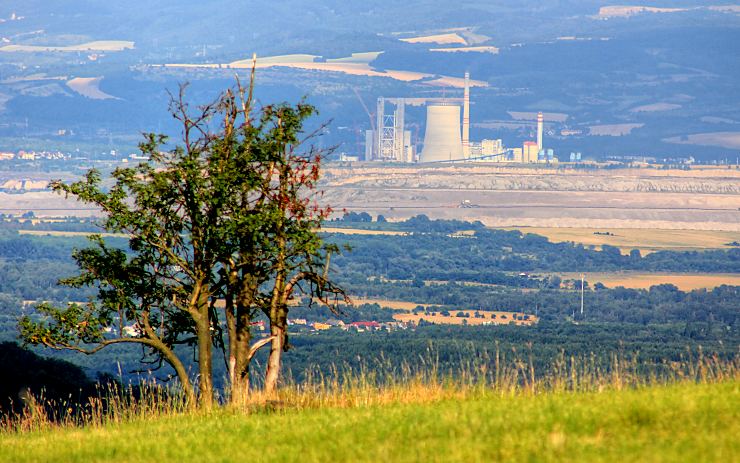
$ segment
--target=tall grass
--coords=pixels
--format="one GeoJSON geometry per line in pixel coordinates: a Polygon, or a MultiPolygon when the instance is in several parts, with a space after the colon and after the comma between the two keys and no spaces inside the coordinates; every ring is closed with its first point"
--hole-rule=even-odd
{"type": "Polygon", "coordinates": [[[415,363],[405,362],[397,366],[382,356],[370,363],[363,363],[357,368],[332,366],[328,374],[317,368],[307,371],[302,382],[292,381],[289,376],[276,396],[266,397],[257,390],[232,401],[232,405],[245,410],[284,408],[350,407],[394,403],[422,403],[455,397],[462,398],[482,393],[508,395],[559,392],[596,392],[612,389],[635,388],[682,382],[710,383],[740,379],[740,354],[724,359],[716,354],[706,355],[701,348],[694,352],[688,350],[680,360],[656,363],[642,362],[637,354],[627,356],[621,353],[611,353],[606,360],[593,353],[587,356],[568,356],[562,350],[545,372],[536,371],[531,351],[522,354],[514,351],[507,353],[497,349],[492,352],[483,351],[471,358],[460,359],[458,367],[443,369],[434,351],[429,351],[415,363]]]}
{"type": "Polygon", "coordinates": [[[23,411],[19,413],[12,413],[0,416],[0,432],[24,432],[41,430],[58,427],[94,426],[187,413],[196,411],[181,391],[175,388],[167,388],[153,381],[142,381],[135,385],[122,386],[115,382],[96,386],[97,393],[83,404],[73,401],[71,397],[65,400],[46,399],[43,390],[38,396],[26,394],[23,411]]]}
{"type": "MultiPolygon", "coordinates": [[[[611,353],[606,357],[593,354],[586,356],[570,356],[561,351],[545,371],[536,371],[531,351],[523,352],[504,352],[497,348],[494,352],[483,351],[471,357],[459,359],[455,368],[442,368],[437,354],[431,350],[413,362],[395,364],[381,354],[378,358],[354,368],[347,365],[332,365],[327,372],[317,367],[304,371],[302,382],[295,381],[289,371],[281,387],[275,395],[264,395],[258,386],[242,391],[225,391],[225,407],[239,413],[261,413],[267,411],[329,407],[354,407],[404,403],[425,403],[452,398],[464,398],[480,394],[531,395],[554,392],[588,392],[634,388],[682,382],[709,383],[737,380],[740,376],[740,354],[724,360],[715,354],[706,355],[702,350],[688,351],[679,361],[645,362],[636,354],[611,353]]],[[[122,386],[114,384],[99,387],[96,395],[83,404],[45,399],[43,393],[36,397],[29,395],[23,412],[0,417],[0,432],[21,432],[48,429],[56,427],[96,426],[199,412],[177,388],[163,386],[154,382],[142,382],[137,385],[122,386]]]]}

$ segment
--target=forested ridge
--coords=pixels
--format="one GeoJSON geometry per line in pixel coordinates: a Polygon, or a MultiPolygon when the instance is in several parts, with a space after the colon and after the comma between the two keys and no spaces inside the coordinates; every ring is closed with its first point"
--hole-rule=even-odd
{"type": "MultiPolygon", "coordinates": [[[[407,231],[408,235],[390,236],[331,234],[326,239],[349,248],[331,260],[338,281],[352,296],[405,301],[432,305],[428,311],[481,310],[516,311],[539,316],[540,323],[532,327],[469,327],[421,326],[416,329],[389,333],[302,332],[294,326],[286,365],[298,379],[310,365],[328,368],[327,358],[336,363],[357,366],[365,362],[373,363],[380,354],[398,364],[433,352],[447,366],[460,362],[461,357],[499,350],[524,352],[528,348],[542,366],[561,352],[575,355],[616,352],[636,354],[645,361],[676,360],[699,348],[729,356],[740,346],[738,298],[740,287],[722,286],[709,290],[682,291],[672,285],[658,285],[648,289],[606,288],[594,281],[586,282],[584,315],[580,316],[580,281],[562,282],[553,272],[627,270],[689,272],[693,271],[738,272],[740,257],[739,249],[698,252],[657,252],[645,256],[620,254],[614,247],[599,251],[571,243],[551,243],[541,236],[485,228],[478,224],[453,221],[433,221],[420,216],[407,222],[369,225],[407,231]],[[459,234],[461,230],[474,230],[474,234],[459,234]]],[[[13,224],[11,228],[7,222],[0,234],[0,338],[14,341],[18,316],[23,312],[23,300],[85,301],[91,294],[88,290],[57,286],[55,281],[75,272],[70,252],[87,244],[83,237],[38,236],[18,235],[17,228],[39,229],[29,224],[13,224]]],[[[395,312],[374,303],[345,308],[339,317],[319,304],[294,308],[291,316],[319,322],[336,317],[346,322],[367,320],[390,321],[395,312]]],[[[100,370],[117,375],[116,359],[123,359],[123,373],[127,378],[141,357],[137,349],[113,348],[92,358],[65,353],[64,357],[84,366],[90,374],[100,370]]],[[[223,368],[223,362],[216,361],[216,377],[223,368]]],[[[121,238],[106,238],[113,243],[124,244],[121,238]]],[[[91,221],[83,229],[97,231],[91,221]]],[[[64,229],[63,222],[53,228],[64,229]]],[[[79,230],[79,222],[71,226],[79,230]]]]}

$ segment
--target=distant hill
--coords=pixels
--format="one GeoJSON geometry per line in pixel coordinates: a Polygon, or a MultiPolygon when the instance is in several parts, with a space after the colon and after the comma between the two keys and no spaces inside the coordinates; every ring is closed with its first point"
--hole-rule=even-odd
{"type": "MultiPolygon", "coordinates": [[[[354,87],[370,107],[377,96],[421,96],[454,94],[455,90],[426,85],[437,76],[461,76],[466,70],[489,87],[473,91],[473,139],[500,138],[513,147],[534,135],[529,125],[511,126],[508,111],[552,111],[567,114],[567,121],[548,126],[549,144],[559,152],[580,151],[596,158],[614,154],[713,157],[733,156],[738,147],[690,144],[714,138],[694,134],[740,131],[740,91],[737,84],[740,49],[740,12],[732,8],[716,8],[690,1],[673,1],[671,11],[643,9],[651,3],[642,1],[611,9],[599,1],[551,0],[534,2],[425,0],[411,3],[384,0],[368,3],[333,0],[239,1],[235,0],[132,2],[29,0],[0,6],[0,143],[0,149],[18,149],[38,145],[78,146],[85,150],[103,149],[135,150],[137,134],[144,130],[168,130],[166,89],[174,89],[178,82],[192,81],[194,98],[202,102],[230,83],[234,71],[223,69],[226,64],[249,58],[254,51],[261,57],[289,54],[312,54],[322,60],[347,57],[360,52],[384,52],[369,65],[376,71],[397,70],[428,74],[428,79],[406,82],[385,77],[354,76],[335,72],[274,68],[260,71],[258,78],[260,98],[284,100],[309,95],[325,119],[334,119],[333,129],[325,141],[353,154],[359,152],[369,120],[353,91],[354,87]],[[66,82],[75,79],[98,79],[100,92],[115,98],[95,101],[69,87],[66,82]],[[625,136],[593,136],[590,126],[634,124],[638,128],[625,136]],[[169,71],[151,66],[169,63],[203,64],[211,68],[169,71]],[[414,38],[427,36],[458,37],[450,43],[442,44],[414,38]],[[439,53],[435,48],[480,47],[477,51],[439,53]],[[84,43],[134,44],[94,49],[84,43]],[[56,138],[62,130],[67,138],[56,138]]],[[[411,110],[409,122],[418,126],[417,137],[423,138],[423,114],[411,110]]]]}

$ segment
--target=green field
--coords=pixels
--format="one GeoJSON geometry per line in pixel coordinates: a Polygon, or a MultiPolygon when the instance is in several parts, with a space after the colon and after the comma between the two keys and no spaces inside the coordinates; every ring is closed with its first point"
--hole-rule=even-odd
{"type": "Polygon", "coordinates": [[[421,402],[412,400],[383,405],[261,411],[247,414],[222,410],[208,414],[193,414],[91,428],[0,434],[0,462],[78,462],[113,461],[119,462],[246,461],[586,461],[622,462],[629,461],[739,461],[740,451],[740,382],[728,381],[714,384],[683,384],[589,393],[498,394],[488,391],[471,392],[464,398],[421,402]]]}

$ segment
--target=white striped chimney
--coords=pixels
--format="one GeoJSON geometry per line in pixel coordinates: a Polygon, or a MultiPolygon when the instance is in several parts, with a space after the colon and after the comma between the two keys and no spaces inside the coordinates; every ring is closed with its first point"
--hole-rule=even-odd
{"type": "Polygon", "coordinates": [[[537,119],[537,140],[538,152],[543,149],[543,132],[544,118],[542,112],[538,112],[537,119]]]}
{"type": "Polygon", "coordinates": [[[470,105],[469,101],[470,97],[469,86],[469,81],[470,75],[466,71],[464,81],[464,101],[463,114],[462,137],[463,155],[466,159],[470,157],[469,132],[470,130],[470,105]]]}

